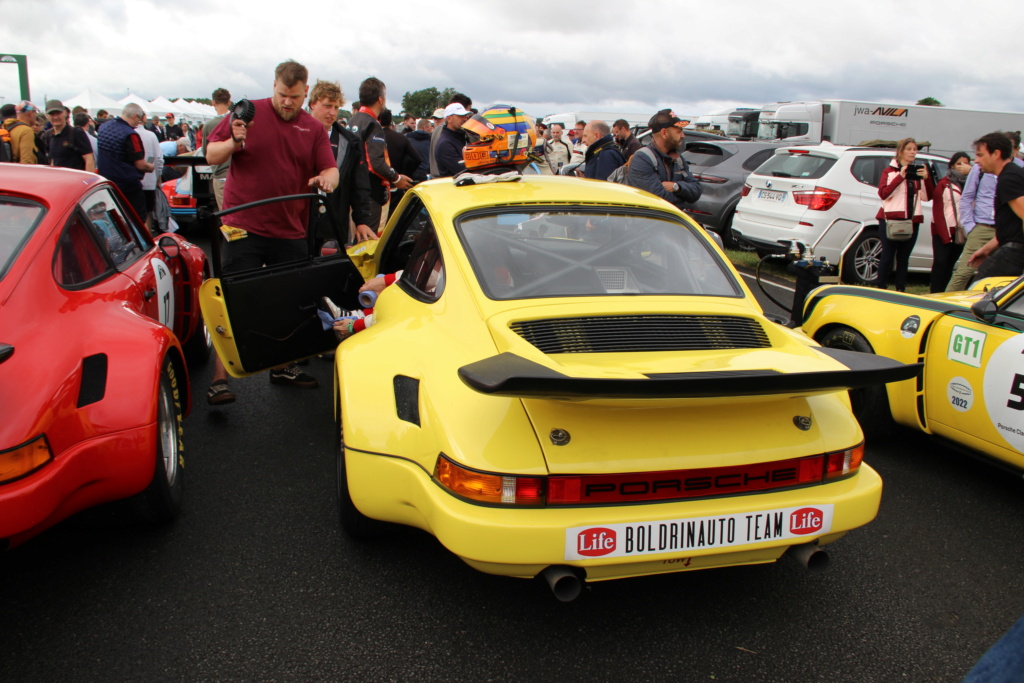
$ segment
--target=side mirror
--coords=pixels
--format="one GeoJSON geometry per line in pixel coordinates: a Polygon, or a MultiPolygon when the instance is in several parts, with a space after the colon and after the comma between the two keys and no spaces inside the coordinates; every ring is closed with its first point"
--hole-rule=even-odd
{"type": "Polygon", "coordinates": [[[997,305],[990,294],[986,294],[984,297],[972,304],[971,309],[972,313],[978,320],[989,323],[994,321],[999,309],[997,305]]]}
{"type": "Polygon", "coordinates": [[[722,237],[716,232],[711,230],[705,230],[705,233],[717,244],[720,249],[724,251],[725,249],[722,237]]]}
{"type": "Polygon", "coordinates": [[[168,236],[162,236],[158,242],[158,247],[163,255],[168,259],[177,259],[180,255],[180,247],[177,241],[168,236]]]}

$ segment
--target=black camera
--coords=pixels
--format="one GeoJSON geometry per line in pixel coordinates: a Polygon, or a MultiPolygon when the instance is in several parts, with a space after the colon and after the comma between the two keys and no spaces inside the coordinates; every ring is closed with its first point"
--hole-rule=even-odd
{"type": "Polygon", "coordinates": [[[232,110],[232,121],[236,120],[241,120],[248,125],[253,121],[256,111],[255,105],[249,99],[242,99],[235,104],[232,110]]]}
{"type": "Polygon", "coordinates": [[[923,168],[923,164],[911,163],[906,166],[906,178],[911,179],[918,179],[918,174],[919,170],[923,168]]]}

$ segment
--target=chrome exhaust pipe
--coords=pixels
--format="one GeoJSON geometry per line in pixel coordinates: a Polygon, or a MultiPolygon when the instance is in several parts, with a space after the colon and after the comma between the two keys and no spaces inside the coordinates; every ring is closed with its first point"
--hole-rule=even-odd
{"type": "Polygon", "coordinates": [[[554,596],[561,602],[572,602],[580,596],[584,582],[578,574],[569,567],[561,566],[549,566],[540,573],[547,583],[554,596]]]}
{"type": "Polygon", "coordinates": [[[816,573],[823,572],[827,567],[829,563],[829,558],[826,552],[814,543],[807,543],[798,545],[790,546],[786,553],[809,571],[816,573]]]}

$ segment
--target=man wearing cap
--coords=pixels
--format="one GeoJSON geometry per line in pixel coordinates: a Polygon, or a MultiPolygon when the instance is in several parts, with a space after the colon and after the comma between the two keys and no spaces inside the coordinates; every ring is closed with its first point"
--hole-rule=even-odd
{"type": "Polygon", "coordinates": [[[170,141],[175,141],[184,136],[184,133],[180,125],[177,124],[173,113],[167,113],[166,118],[166,124],[163,128],[163,140],[170,141]]]}
{"type": "Polygon", "coordinates": [[[688,203],[695,202],[702,195],[702,187],[689,171],[688,164],[678,151],[685,137],[683,130],[684,123],[670,109],[658,111],[650,120],[648,125],[652,132],[652,142],[633,154],[629,167],[628,184],[655,194],[681,209],[688,203]]]}
{"type": "Polygon", "coordinates": [[[445,109],[438,110],[434,112],[435,119],[439,116],[438,120],[432,133],[429,164],[431,178],[441,177],[440,170],[437,164],[437,148],[442,132],[446,127],[446,115],[447,107],[453,104],[459,104],[466,110],[472,109],[472,100],[467,96],[461,93],[455,93],[449,100],[448,104],[445,109]]]}
{"type": "Polygon", "coordinates": [[[30,102],[24,100],[14,105],[4,105],[3,110],[3,127],[9,131],[11,140],[12,161],[16,163],[29,164],[37,164],[35,132],[33,126],[39,109],[30,102]]]}
{"type": "Polygon", "coordinates": [[[61,101],[53,99],[46,102],[46,113],[52,127],[44,133],[43,138],[48,147],[50,161],[52,166],[95,172],[95,160],[92,146],[86,133],[81,129],[69,125],[67,111],[61,101]]]}
{"type": "Polygon", "coordinates": [[[460,128],[473,114],[461,104],[456,102],[447,106],[444,112],[445,118],[445,124],[440,133],[434,152],[434,158],[439,172],[434,177],[452,177],[465,170],[463,150],[467,143],[467,138],[460,128]]]}

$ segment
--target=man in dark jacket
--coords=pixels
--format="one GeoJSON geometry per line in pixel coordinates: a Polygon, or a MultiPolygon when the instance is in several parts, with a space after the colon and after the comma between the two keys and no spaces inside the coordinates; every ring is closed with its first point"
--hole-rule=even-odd
{"type": "Polygon", "coordinates": [[[654,114],[649,123],[653,140],[649,145],[634,153],[630,162],[628,178],[629,185],[645,190],[662,198],[681,209],[688,203],[695,202],[702,195],[702,187],[689,171],[688,164],[678,151],[685,137],[683,130],[684,122],[671,111],[666,109],[654,114]]]}
{"type": "Polygon", "coordinates": [[[412,175],[412,178],[417,181],[427,180],[429,172],[429,162],[431,134],[434,126],[431,118],[422,118],[417,123],[416,129],[406,134],[412,146],[415,148],[421,159],[420,165],[412,175]]]}
{"type": "Polygon", "coordinates": [[[349,121],[349,129],[358,136],[364,145],[370,181],[371,203],[372,216],[368,226],[376,231],[382,230],[386,222],[387,213],[385,209],[389,203],[391,185],[404,191],[413,185],[409,177],[401,174],[391,166],[383,130],[378,120],[380,113],[386,106],[386,86],[379,78],[369,77],[361,83],[359,91],[360,108],[349,121]]]}
{"type": "Polygon", "coordinates": [[[438,168],[438,172],[435,177],[452,177],[465,170],[463,150],[468,141],[465,134],[462,130],[462,126],[473,114],[461,104],[455,103],[447,106],[445,110],[445,125],[440,134],[435,151],[435,158],[438,168]]]}
{"type": "MultiPolygon", "coordinates": [[[[412,178],[422,161],[417,150],[413,146],[409,138],[394,129],[392,112],[388,109],[384,109],[380,114],[379,121],[383,129],[389,158],[393,167],[402,174],[412,178]]],[[[404,194],[405,190],[397,190],[392,193],[392,207],[396,207],[404,194]]]]}
{"type": "Polygon", "coordinates": [[[588,146],[585,155],[585,169],[583,176],[590,179],[607,180],[610,174],[626,162],[615,143],[606,122],[599,120],[593,120],[586,124],[583,134],[583,142],[588,146]]]}
{"type": "MultiPolygon", "coordinates": [[[[363,145],[359,137],[337,122],[338,109],[344,105],[344,98],[338,82],[318,80],[310,94],[310,112],[326,129],[339,170],[339,182],[334,191],[326,197],[342,240],[356,242],[377,238],[376,233],[368,226],[372,217],[369,180],[363,145]],[[349,220],[350,211],[353,227],[350,235],[349,220]]],[[[327,214],[322,214],[316,222],[317,239],[324,240],[335,238],[335,232],[327,222],[327,214]]]]}
{"type": "Polygon", "coordinates": [[[632,133],[629,123],[624,119],[619,119],[614,122],[612,126],[612,132],[614,137],[625,160],[628,161],[631,156],[643,146],[641,144],[632,133]]]}

